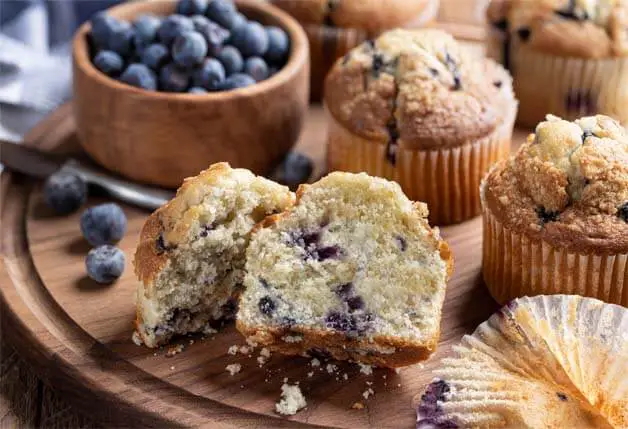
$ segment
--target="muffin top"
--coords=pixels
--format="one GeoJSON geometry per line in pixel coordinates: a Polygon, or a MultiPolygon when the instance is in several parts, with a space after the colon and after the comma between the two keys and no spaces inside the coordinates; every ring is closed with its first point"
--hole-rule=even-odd
{"type": "Polygon", "coordinates": [[[556,55],[590,58],[601,58],[628,55],[628,0],[492,0],[487,11],[488,19],[494,27],[508,32],[521,43],[534,49],[556,55]]]}
{"type": "Polygon", "coordinates": [[[456,146],[487,136],[513,114],[516,107],[510,74],[492,60],[475,57],[466,51],[447,33],[432,29],[419,30],[394,30],[383,34],[375,40],[367,41],[350,52],[336,63],[328,75],[325,86],[325,103],[333,117],[351,132],[367,139],[384,142],[393,142],[402,147],[433,148],[456,146]]]}
{"type": "Polygon", "coordinates": [[[549,115],[546,120],[538,125],[535,132],[511,159],[495,165],[483,183],[483,201],[494,215],[507,227],[547,241],[556,246],[575,251],[591,253],[628,253],[628,133],[615,120],[602,115],[587,117],[571,122],[549,115]]]}
{"type": "Polygon", "coordinates": [[[332,27],[357,28],[373,33],[400,26],[417,18],[427,7],[431,0],[272,0],[273,3],[290,14],[303,24],[313,24],[326,25],[332,27]]]}

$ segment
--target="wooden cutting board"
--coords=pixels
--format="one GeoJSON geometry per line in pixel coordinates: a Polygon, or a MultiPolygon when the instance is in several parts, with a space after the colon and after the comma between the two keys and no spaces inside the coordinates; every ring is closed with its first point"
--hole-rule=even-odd
{"type": "MultiPolygon", "coordinates": [[[[443,312],[441,341],[437,353],[424,364],[405,368],[398,372],[377,368],[372,375],[361,374],[355,365],[334,362],[338,369],[330,374],[325,367],[313,368],[309,359],[274,355],[266,365],[259,367],[256,353],[232,356],[227,353],[229,346],[245,344],[231,324],[214,336],[185,338],[178,342],[185,350],[168,358],[167,347],[156,351],[136,346],[131,340],[133,328],[135,279],[132,268],[132,260],[140,229],[148,213],[124,205],[129,222],[129,232],[120,244],[127,257],[126,271],[119,281],[109,286],[98,285],[85,276],[84,259],[89,248],[79,231],[79,213],[64,217],[54,216],[43,204],[39,185],[30,179],[4,171],[0,186],[1,216],[0,236],[4,263],[0,265],[0,278],[2,333],[46,381],[61,392],[87,415],[113,425],[176,426],[204,425],[214,428],[309,427],[359,428],[413,428],[416,416],[411,402],[422,386],[433,378],[430,372],[443,357],[450,355],[452,345],[490,315],[497,307],[481,282],[481,220],[477,219],[442,229],[455,254],[455,273],[449,284],[443,312]],[[300,383],[309,407],[290,418],[281,418],[273,412],[284,378],[300,383]],[[232,377],[224,368],[231,363],[241,363],[242,371],[232,377]],[[375,393],[365,401],[362,393],[371,387],[375,393]],[[350,409],[356,401],[365,404],[362,410],[350,409]]],[[[32,131],[26,140],[41,149],[73,153],[78,148],[71,106],[65,105],[32,131]]],[[[314,157],[319,173],[323,167],[325,124],[321,109],[313,106],[298,148],[314,157]]],[[[89,200],[89,206],[105,200],[95,197],[89,200]]],[[[525,132],[517,132],[515,142],[521,142],[525,132]]]]}

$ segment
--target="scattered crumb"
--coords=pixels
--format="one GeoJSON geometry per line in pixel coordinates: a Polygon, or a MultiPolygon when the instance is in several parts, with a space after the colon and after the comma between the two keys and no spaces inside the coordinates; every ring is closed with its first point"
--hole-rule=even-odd
{"type": "Polygon", "coordinates": [[[175,370],[175,366],[171,366],[170,369],[171,370],[175,370]]]}
{"type": "Polygon", "coordinates": [[[362,396],[366,399],[367,399],[375,393],[373,389],[369,387],[368,389],[363,392],[362,396]]]}
{"type": "Polygon", "coordinates": [[[270,349],[269,349],[265,347],[263,348],[262,348],[260,352],[260,356],[262,356],[266,358],[270,358],[271,354],[270,349]]]}
{"type": "Polygon", "coordinates": [[[229,347],[228,352],[229,355],[236,355],[238,352],[238,347],[237,345],[233,345],[229,347]]]}
{"type": "Polygon", "coordinates": [[[180,353],[184,350],[184,346],[181,344],[179,344],[172,347],[171,347],[167,350],[166,357],[172,357],[180,353]]]}
{"type": "Polygon", "coordinates": [[[367,365],[360,363],[359,362],[360,372],[366,375],[372,375],[373,371],[372,367],[371,365],[367,365]]]}
{"type": "Polygon", "coordinates": [[[286,377],[284,377],[283,382],[283,383],[287,383],[288,382],[288,378],[286,377]]]}
{"type": "Polygon", "coordinates": [[[189,345],[193,345],[195,341],[192,339],[189,340],[189,345]]]}
{"type": "Polygon", "coordinates": [[[217,333],[218,331],[210,326],[211,325],[206,325],[201,332],[202,332],[203,335],[211,335],[217,333]]]}
{"type": "Polygon", "coordinates": [[[156,352],[152,354],[154,355],[152,356],[156,356],[154,357],[158,356],[157,352],[156,352]]]}
{"type": "Polygon", "coordinates": [[[258,345],[257,341],[256,343],[252,338],[248,338],[247,337],[246,342],[251,348],[256,348],[258,345]]]}
{"type": "Polygon", "coordinates": [[[303,339],[303,337],[299,335],[289,336],[291,335],[287,335],[281,338],[284,342],[291,343],[297,343],[302,341],[303,339]]]}
{"type": "Polygon", "coordinates": [[[307,373],[307,377],[310,378],[313,376],[314,373],[315,372],[311,371],[307,373]]]}
{"type": "Polygon", "coordinates": [[[231,376],[233,376],[241,371],[242,367],[242,365],[237,363],[233,364],[231,364],[227,365],[225,369],[229,372],[231,376]]]}
{"type": "Polygon", "coordinates": [[[267,363],[267,358],[261,355],[257,357],[257,361],[258,363],[260,368],[267,363]]]}
{"type": "Polygon", "coordinates": [[[246,346],[242,346],[239,348],[239,352],[242,354],[249,354],[251,352],[251,348],[246,346]]]}
{"type": "Polygon", "coordinates": [[[382,377],[384,380],[387,378],[386,374],[383,374],[382,377]]]}
{"type": "Polygon", "coordinates": [[[306,400],[301,391],[298,385],[290,385],[285,382],[281,387],[281,397],[279,402],[275,404],[276,412],[283,415],[293,415],[301,409],[307,406],[306,400]]]}
{"type": "Polygon", "coordinates": [[[240,385],[240,388],[243,389],[246,387],[244,385],[240,385]]]}
{"type": "Polygon", "coordinates": [[[319,367],[321,364],[320,360],[316,359],[318,358],[313,358],[310,363],[312,367],[319,367]]]}
{"type": "Polygon", "coordinates": [[[400,383],[396,385],[398,386],[396,387],[399,387],[400,389],[401,385],[400,383]]]}
{"type": "Polygon", "coordinates": [[[137,331],[134,331],[132,336],[132,340],[134,344],[138,346],[142,346],[143,344],[143,342],[140,336],[137,331]]]}
{"type": "Polygon", "coordinates": [[[331,364],[327,364],[326,369],[329,374],[330,374],[334,373],[337,369],[337,366],[333,364],[329,363],[331,364]]]}
{"type": "Polygon", "coordinates": [[[364,405],[360,402],[356,402],[350,407],[353,409],[360,410],[364,408],[364,405]]]}
{"type": "Polygon", "coordinates": [[[346,373],[343,374],[343,379],[346,380],[348,380],[348,374],[346,373]]]}
{"type": "Polygon", "coordinates": [[[398,374],[401,372],[401,368],[395,368],[395,373],[398,374]]]}

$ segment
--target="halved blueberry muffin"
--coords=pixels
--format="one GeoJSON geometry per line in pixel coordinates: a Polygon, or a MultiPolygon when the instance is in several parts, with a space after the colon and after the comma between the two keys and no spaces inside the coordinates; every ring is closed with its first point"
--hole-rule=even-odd
{"type": "Polygon", "coordinates": [[[186,179],[174,199],[153,213],[144,224],[135,257],[135,271],[138,278],[136,329],[143,343],[150,347],[156,347],[169,341],[172,336],[203,330],[209,322],[235,316],[236,300],[242,288],[245,253],[253,226],[271,214],[281,212],[293,203],[294,197],[288,188],[253,174],[246,169],[233,169],[226,163],[217,163],[193,178],[186,179]]]}
{"type": "Polygon", "coordinates": [[[407,365],[427,358],[435,349],[439,337],[441,310],[445,294],[446,283],[453,267],[449,247],[441,240],[437,229],[430,228],[427,221],[427,207],[422,203],[414,203],[407,198],[396,183],[366,175],[335,172],[311,185],[302,185],[298,191],[296,204],[281,214],[269,217],[253,235],[247,253],[245,284],[237,317],[237,327],[243,335],[261,345],[288,354],[327,353],[338,359],[348,359],[390,367],[407,365]]]}

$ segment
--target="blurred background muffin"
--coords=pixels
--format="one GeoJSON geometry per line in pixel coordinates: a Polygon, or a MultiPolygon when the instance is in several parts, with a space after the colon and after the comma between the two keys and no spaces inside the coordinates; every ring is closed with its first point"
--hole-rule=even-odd
{"type": "Polygon", "coordinates": [[[383,31],[404,26],[419,27],[434,20],[438,12],[439,0],[269,0],[274,4],[295,17],[304,27],[310,41],[311,69],[311,99],[316,102],[322,98],[323,84],[326,74],[337,59],[343,56],[351,49],[368,39],[376,36],[383,31]]]}
{"type": "Polygon", "coordinates": [[[448,34],[440,30],[425,29],[421,30],[393,30],[350,51],[344,58],[337,61],[326,80],[324,104],[329,113],[328,162],[330,171],[364,172],[397,181],[411,199],[425,202],[429,205],[431,223],[443,225],[462,221],[480,214],[479,186],[482,177],[493,163],[508,156],[517,104],[512,92],[511,79],[507,71],[493,61],[472,55],[448,34]]]}
{"type": "Polygon", "coordinates": [[[501,62],[510,70],[513,77],[515,93],[520,101],[518,123],[533,127],[549,113],[569,119],[599,113],[611,116],[622,122],[624,126],[628,125],[628,0],[493,0],[486,11],[489,23],[488,40],[488,55],[501,62]]]}

